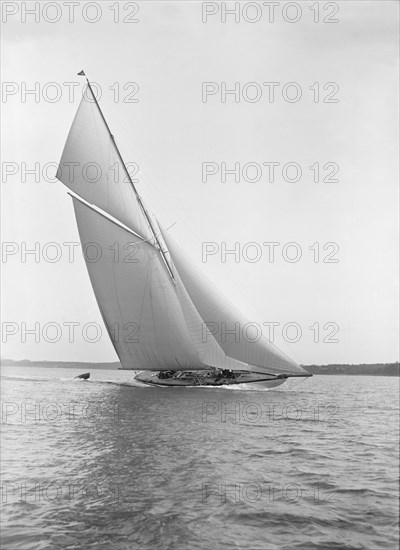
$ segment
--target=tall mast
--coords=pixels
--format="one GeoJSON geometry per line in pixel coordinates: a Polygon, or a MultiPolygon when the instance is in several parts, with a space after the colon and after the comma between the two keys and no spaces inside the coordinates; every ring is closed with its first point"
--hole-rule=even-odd
{"type": "Polygon", "coordinates": [[[106,127],[113,142],[119,158],[125,170],[129,180],[138,202],[148,223],[149,226],[156,243],[157,243],[160,253],[169,273],[170,276],[173,282],[175,282],[174,277],[172,270],[162,246],[159,240],[156,232],[151,221],[151,219],[135,186],[123,159],[116,142],[114,137],[109,127],[102,111],[88,79],[83,70],[77,75],[85,76],[88,86],[93,97],[97,107],[106,127]]]}

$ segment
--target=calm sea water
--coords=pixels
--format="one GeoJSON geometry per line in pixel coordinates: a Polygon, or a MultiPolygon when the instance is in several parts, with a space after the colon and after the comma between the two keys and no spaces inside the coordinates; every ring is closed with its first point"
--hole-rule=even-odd
{"type": "Polygon", "coordinates": [[[322,376],[263,392],[223,388],[150,388],[135,384],[132,372],[94,370],[90,381],[73,381],[74,369],[3,368],[3,440],[2,549],[7,550],[71,549],[137,550],[201,550],[392,549],[398,548],[398,446],[399,382],[398,378],[322,376]]]}

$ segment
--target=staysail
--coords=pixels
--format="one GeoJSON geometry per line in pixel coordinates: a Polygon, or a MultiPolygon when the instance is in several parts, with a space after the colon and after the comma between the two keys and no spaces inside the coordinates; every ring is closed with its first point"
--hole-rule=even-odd
{"type": "MultiPolygon", "coordinates": [[[[197,321],[192,311],[189,327],[198,340],[201,333],[201,344],[209,344],[210,352],[214,340],[225,354],[227,363],[231,359],[236,360],[236,364],[232,363],[223,368],[240,369],[254,367],[264,372],[277,373],[293,373],[297,374],[305,371],[270,342],[262,333],[261,328],[247,319],[242,313],[217,291],[213,284],[202,274],[201,278],[168,231],[163,231],[163,237],[166,243],[174,266],[179,279],[176,275],[177,286],[182,283],[189,299],[198,313],[197,321]]],[[[189,311],[189,306],[185,306],[184,311],[189,311]]],[[[217,357],[214,346],[214,357],[217,357]]],[[[184,290],[179,293],[184,296],[184,290]]]]}
{"type": "Polygon", "coordinates": [[[179,300],[182,311],[193,345],[197,352],[202,363],[210,367],[222,369],[241,370],[249,370],[249,365],[228,356],[218,343],[195,307],[183,283],[175,266],[171,261],[173,268],[176,292],[179,300]]]}

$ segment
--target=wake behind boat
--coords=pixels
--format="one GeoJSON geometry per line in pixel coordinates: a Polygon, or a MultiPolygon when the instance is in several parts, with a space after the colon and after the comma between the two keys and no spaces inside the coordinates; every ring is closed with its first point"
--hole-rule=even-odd
{"type": "Polygon", "coordinates": [[[57,172],[56,177],[73,192],[72,199],[86,265],[99,308],[110,338],[123,368],[144,371],[135,378],[147,384],[167,386],[209,386],[258,384],[262,387],[276,387],[292,376],[312,376],[263,336],[255,338],[251,331],[252,323],[193,266],[173,238],[170,231],[165,231],[154,215],[146,207],[129,173],[87,78],[87,87],[71,127],[57,172]],[[237,326],[246,337],[237,338],[237,326]]]}

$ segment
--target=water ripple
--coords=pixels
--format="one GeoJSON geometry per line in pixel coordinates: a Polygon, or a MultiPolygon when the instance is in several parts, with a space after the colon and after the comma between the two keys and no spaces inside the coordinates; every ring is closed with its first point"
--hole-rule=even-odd
{"type": "Polygon", "coordinates": [[[254,550],[397,549],[398,457],[398,379],[361,377],[316,377],[295,389],[260,392],[226,388],[208,389],[150,388],[135,384],[132,372],[96,371],[89,382],[75,382],[73,370],[59,369],[8,369],[3,380],[3,547],[9,550],[75,550],[80,548],[102,550],[210,550],[254,550]]]}

